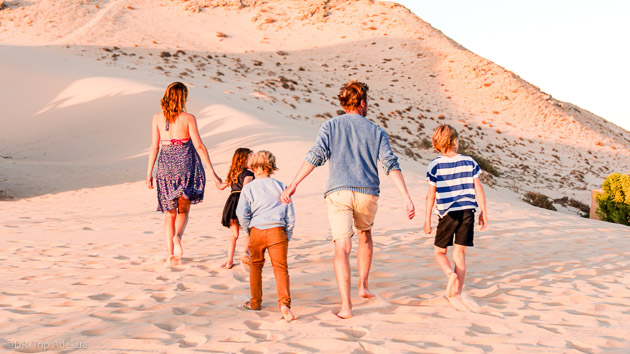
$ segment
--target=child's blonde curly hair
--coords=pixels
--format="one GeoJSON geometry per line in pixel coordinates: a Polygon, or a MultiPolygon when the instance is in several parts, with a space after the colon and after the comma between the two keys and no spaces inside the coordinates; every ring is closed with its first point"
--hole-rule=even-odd
{"type": "Polygon", "coordinates": [[[432,139],[432,143],[433,147],[437,152],[446,153],[450,152],[455,146],[455,142],[458,138],[458,134],[456,130],[451,126],[446,124],[442,124],[434,129],[432,139]]]}
{"type": "Polygon", "coordinates": [[[276,165],[276,159],[274,155],[270,152],[265,150],[261,150],[253,154],[250,161],[250,169],[255,172],[260,171],[268,175],[272,175],[278,169],[276,165]]]}

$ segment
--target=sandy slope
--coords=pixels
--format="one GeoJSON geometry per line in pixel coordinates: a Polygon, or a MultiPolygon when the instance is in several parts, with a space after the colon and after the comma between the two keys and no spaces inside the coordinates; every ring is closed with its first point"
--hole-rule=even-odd
{"type": "MultiPolygon", "coordinates": [[[[122,76],[132,75],[131,71],[153,72],[152,79],[159,86],[168,81],[179,79],[219,92],[227,90],[244,100],[265,97],[281,115],[320,124],[322,118],[336,114],[337,104],[333,98],[340,83],[354,76],[368,81],[372,88],[371,118],[388,130],[398,152],[425,164],[434,154],[422,146],[438,123],[447,122],[457,127],[475,152],[489,161],[503,176],[490,182],[521,194],[531,190],[540,191],[554,198],[567,196],[589,204],[590,190],[599,186],[604,177],[613,172],[624,172],[630,168],[630,133],[569,103],[560,102],[508,71],[466,50],[401,7],[389,2],[353,1],[85,1],[80,2],[64,1],[10,2],[0,14],[0,38],[5,44],[70,45],[70,51],[124,70],[122,76]]],[[[14,198],[26,195],[12,192],[14,198]]]]}
{"type": "Polygon", "coordinates": [[[630,346],[629,228],[530,207],[505,187],[520,191],[532,188],[553,196],[581,196],[611,171],[628,170],[628,132],[569,104],[558,102],[507,71],[469,53],[400,7],[366,1],[257,2],[237,1],[14,1],[6,1],[0,16],[0,83],[10,83],[0,96],[2,134],[0,142],[0,195],[12,201],[0,201],[0,280],[7,285],[0,292],[0,342],[70,340],[88,345],[90,350],[143,351],[178,351],[183,348],[227,352],[482,352],[574,352],[627,351],[630,346]],[[280,321],[270,266],[266,267],[263,312],[246,312],[239,305],[247,299],[248,279],[244,270],[221,271],[227,231],[218,223],[226,193],[209,188],[204,203],[194,207],[184,242],[186,257],[182,267],[163,268],[162,215],[155,211],[155,192],[143,187],[150,118],[167,83],[180,79],[191,87],[189,111],[195,114],[217,171],[224,176],[234,148],[268,149],[279,157],[278,179],[289,182],[315,137],[319,123],[339,110],[333,96],[341,83],[351,77],[365,78],[371,85],[371,118],[388,130],[402,158],[402,167],[420,217],[412,222],[405,220],[395,188],[385,176],[375,232],[376,248],[371,284],[378,298],[370,301],[355,298],[355,319],[340,322],[332,313],[338,306],[324,201],[325,168],[316,170],[295,196],[298,223],[289,256],[296,323],[280,321]],[[463,300],[450,305],[443,297],[444,280],[432,257],[432,237],[420,232],[425,196],[424,166],[435,154],[418,146],[440,121],[452,123],[473,138],[479,153],[493,160],[505,176],[495,180],[496,189],[487,188],[491,229],[477,234],[476,247],[468,252],[469,274],[463,300]]]}

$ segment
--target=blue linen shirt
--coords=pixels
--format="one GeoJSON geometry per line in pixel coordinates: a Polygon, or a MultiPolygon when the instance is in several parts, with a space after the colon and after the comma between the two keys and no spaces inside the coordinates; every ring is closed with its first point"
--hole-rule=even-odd
{"type": "Polygon", "coordinates": [[[398,159],[391,148],[387,134],[378,126],[359,114],[345,114],[326,121],[321,125],[315,144],[306,155],[305,160],[310,164],[316,167],[324,165],[326,161],[330,160],[329,175],[325,195],[341,190],[349,190],[371,195],[378,196],[380,183],[378,172],[377,162],[379,159],[387,176],[393,170],[400,170],[398,159]]]}
{"type": "Polygon", "coordinates": [[[283,204],[280,200],[280,196],[286,187],[283,183],[270,177],[255,179],[244,186],[241,192],[236,212],[239,222],[243,229],[249,231],[252,227],[262,230],[278,227],[285,227],[285,231],[288,239],[290,240],[295,226],[295,215],[292,202],[289,204],[283,204]]]}

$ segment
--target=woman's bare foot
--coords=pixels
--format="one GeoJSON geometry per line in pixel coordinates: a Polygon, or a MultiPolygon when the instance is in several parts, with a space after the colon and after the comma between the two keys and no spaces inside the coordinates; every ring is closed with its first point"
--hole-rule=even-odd
{"type": "Polygon", "coordinates": [[[290,322],[296,319],[296,318],[291,311],[291,309],[287,306],[280,306],[282,307],[280,309],[282,313],[285,320],[289,322],[290,322]]]}
{"type": "Polygon", "coordinates": [[[174,236],[173,239],[173,251],[175,258],[180,259],[182,259],[183,255],[183,248],[181,242],[181,238],[177,236],[174,236]]]}
{"type": "Polygon", "coordinates": [[[449,297],[453,297],[457,295],[458,285],[458,279],[457,274],[453,272],[449,275],[446,290],[446,296],[449,297]]]}

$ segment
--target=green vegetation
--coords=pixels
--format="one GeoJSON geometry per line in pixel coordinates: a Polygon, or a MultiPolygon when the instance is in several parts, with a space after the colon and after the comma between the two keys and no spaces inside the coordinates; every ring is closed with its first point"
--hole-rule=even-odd
{"type": "Polygon", "coordinates": [[[602,185],[603,193],[596,195],[596,199],[598,206],[597,213],[602,220],[625,225],[630,225],[630,175],[627,174],[613,173],[606,178],[602,185]]]}

